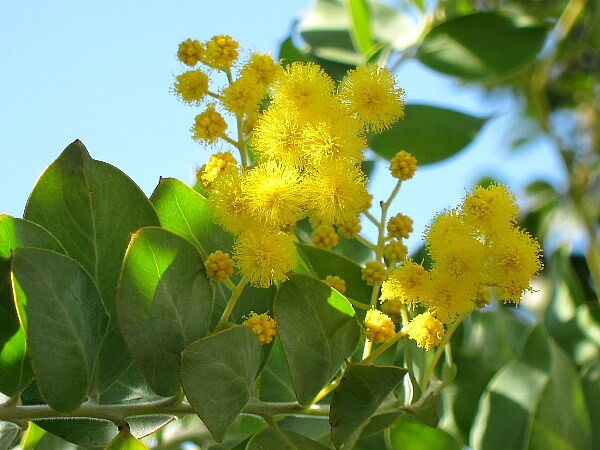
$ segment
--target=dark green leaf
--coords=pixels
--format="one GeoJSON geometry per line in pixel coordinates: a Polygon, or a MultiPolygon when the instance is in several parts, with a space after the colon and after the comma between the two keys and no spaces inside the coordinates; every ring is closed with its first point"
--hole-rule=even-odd
{"type": "Polygon", "coordinates": [[[480,402],[480,407],[472,429],[470,443],[475,450],[483,449],[488,450],[501,449],[505,450],[526,448],[539,450],[564,449],[591,449],[590,440],[591,431],[582,388],[572,364],[560,349],[550,340],[542,326],[538,325],[532,331],[520,358],[508,364],[499,371],[490,383],[480,402]]]}
{"type": "Polygon", "coordinates": [[[470,80],[481,80],[509,75],[535,59],[543,44],[548,30],[546,26],[518,26],[510,18],[489,12],[485,12],[453,18],[434,27],[427,33],[418,50],[417,56],[420,61],[436,71],[470,80]]]}
{"type": "Polygon", "coordinates": [[[597,406],[600,405],[600,362],[596,362],[594,365],[587,369],[583,377],[582,381],[584,393],[592,427],[592,442],[596,443],[600,442],[600,408],[597,406]]]}
{"type": "Polygon", "coordinates": [[[289,402],[297,400],[292,386],[291,378],[282,345],[280,339],[276,338],[272,347],[269,357],[265,366],[261,372],[259,385],[260,389],[259,398],[264,401],[270,401],[289,402]]]}
{"type": "Polygon", "coordinates": [[[21,428],[17,425],[9,422],[0,421],[0,450],[8,450],[14,446],[21,432],[21,428]]]}
{"type": "Polygon", "coordinates": [[[38,225],[23,219],[17,219],[7,215],[0,215],[0,391],[9,396],[13,396],[22,390],[30,382],[32,375],[30,363],[26,353],[25,337],[17,316],[13,299],[10,277],[10,258],[14,250],[25,247],[34,247],[47,249],[64,254],[64,250],[55,238],[47,231],[38,225]]]}
{"type": "Polygon", "coordinates": [[[341,382],[334,392],[332,400],[329,420],[332,428],[332,439],[337,449],[351,449],[360,435],[363,425],[379,407],[386,397],[402,379],[407,370],[402,368],[390,366],[369,366],[349,363],[341,382]]]}
{"type": "Polygon", "coordinates": [[[201,255],[191,243],[175,234],[161,228],[147,226],[134,234],[124,259],[117,299],[117,310],[122,332],[129,350],[134,359],[138,363],[150,386],[158,395],[165,396],[175,395],[180,389],[179,373],[180,355],[185,347],[208,333],[214,305],[214,292],[205,272],[201,255]]]}
{"type": "Polygon", "coordinates": [[[191,343],[182,353],[181,378],[186,397],[200,418],[217,441],[221,442],[226,431],[246,404],[252,392],[255,378],[259,370],[261,357],[261,345],[255,334],[247,326],[237,326],[191,343]]]}
{"type": "Polygon", "coordinates": [[[229,252],[233,243],[233,236],[214,221],[210,205],[206,198],[181,181],[173,178],[162,178],[158,186],[149,198],[156,210],[162,227],[186,239],[196,246],[205,258],[210,254],[218,250],[229,252]]]}
{"type": "Polygon", "coordinates": [[[346,3],[349,9],[352,25],[351,29],[356,49],[360,51],[363,55],[369,55],[375,45],[373,37],[372,23],[371,13],[369,3],[365,0],[347,0],[346,3]]]}
{"type": "Polygon", "coordinates": [[[397,122],[388,130],[373,136],[370,140],[370,147],[381,156],[387,159],[393,158],[398,151],[405,150],[413,154],[417,159],[420,166],[441,161],[454,155],[467,146],[476,137],[486,120],[456,111],[432,106],[412,104],[406,106],[405,118],[397,122]]]}
{"type": "Polygon", "coordinates": [[[56,161],[51,164],[38,181],[28,201],[25,211],[25,218],[39,224],[52,233],[65,249],[68,255],[80,263],[97,284],[102,300],[111,318],[103,342],[99,361],[100,389],[104,391],[127,367],[131,361],[119,332],[114,315],[118,279],[124,254],[132,233],[145,226],[158,226],[159,222],[152,206],[140,188],[120,170],[106,163],[92,159],[83,144],[77,140],[65,149],[56,161]]]}
{"type": "Polygon", "coordinates": [[[463,450],[463,445],[448,433],[443,430],[429,426],[417,421],[409,415],[405,415],[392,426],[390,430],[390,436],[391,448],[395,450],[463,450]]]}
{"type": "Polygon", "coordinates": [[[48,250],[25,248],[14,251],[12,260],[13,288],[21,322],[25,332],[32,365],[40,391],[49,405],[58,411],[67,412],[74,410],[84,401],[91,387],[101,336],[101,328],[106,320],[106,314],[97,289],[91,277],[78,263],[70,258],[48,250]]]}
{"type": "Polygon", "coordinates": [[[246,448],[246,450],[326,450],[328,448],[315,441],[289,430],[281,429],[275,430],[271,428],[265,428],[250,439],[246,448]]]}
{"type": "Polygon", "coordinates": [[[309,404],[325,384],[338,372],[343,361],[352,354],[358,343],[360,336],[360,329],[356,319],[332,307],[328,302],[332,290],[329,286],[307,275],[292,275],[290,279],[281,285],[275,299],[274,312],[278,325],[278,329],[290,370],[296,396],[301,404],[309,404]]]}

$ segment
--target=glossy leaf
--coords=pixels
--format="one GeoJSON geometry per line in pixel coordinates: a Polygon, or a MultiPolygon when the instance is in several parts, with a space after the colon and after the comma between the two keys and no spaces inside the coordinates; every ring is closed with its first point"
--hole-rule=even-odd
{"type": "Polygon", "coordinates": [[[122,332],[129,350],[134,359],[138,363],[150,386],[158,395],[165,396],[175,395],[180,389],[179,371],[180,355],[185,347],[208,333],[214,306],[214,292],[205,272],[202,258],[196,247],[186,240],[161,228],[147,226],[134,234],[124,259],[117,299],[117,310],[122,332]]]}
{"type": "Polygon", "coordinates": [[[315,441],[289,430],[281,429],[275,430],[272,428],[265,428],[251,438],[245,450],[269,450],[273,449],[282,450],[325,450],[329,448],[315,441]]]}
{"type": "Polygon", "coordinates": [[[274,305],[274,314],[278,324],[278,329],[290,370],[296,396],[301,404],[309,404],[320,390],[338,371],[342,362],[352,354],[358,343],[360,336],[360,330],[356,319],[331,306],[328,302],[332,290],[326,284],[306,275],[294,275],[280,286],[274,305]]]}
{"type": "Polygon", "coordinates": [[[162,227],[186,239],[196,246],[205,258],[216,250],[230,251],[234,237],[215,222],[207,199],[184,183],[174,178],[162,178],[158,186],[149,198],[156,210],[162,227]]]}
{"type": "Polygon", "coordinates": [[[295,394],[292,385],[291,377],[281,342],[279,338],[276,338],[273,345],[268,359],[260,375],[259,392],[259,398],[264,401],[269,401],[290,402],[296,400],[295,394]]]}
{"type": "Polygon", "coordinates": [[[416,420],[409,415],[405,415],[394,424],[390,430],[390,435],[391,449],[396,450],[463,450],[463,445],[448,433],[443,430],[429,426],[416,420]]]}
{"type": "Polygon", "coordinates": [[[581,385],[569,359],[548,337],[542,326],[538,325],[533,330],[528,339],[523,353],[519,359],[509,363],[494,376],[481,400],[478,413],[471,431],[470,444],[475,450],[516,449],[591,449],[591,428],[581,385]]]}
{"type": "Polygon", "coordinates": [[[371,13],[368,1],[366,0],[347,0],[346,3],[349,10],[352,24],[351,29],[356,48],[364,55],[369,55],[375,44],[373,37],[373,33],[371,19],[371,13]]]}
{"type": "Polygon", "coordinates": [[[399,150],[406,150],[413,154],[417,159],[420,165],[424,165],[438,162],[450,157],[462,150],[476,137],[486,120],[453,110],[432,106],[412,104],[406,106],[405,117],[397,122],[388,130],[373,136],[370,140],[370,147],[381,156],[387,159],[392,159],[399,150]]]}
{"type": "Polygon", "coordinates": [[[498,77],[504,77],[516,71],[535,59],[543,44],[548,30],[546,26],[519,26],[509,18],[490,12],[486,12],[452,18],[433,27],[426,35],[418,49],[417,58],[423,63],[436,71],[470,80],[481,80],[498,77]]]}
{"type": "Polygon", "coordinates": [[[48,250],[24,248],[13,252],[12,269],[13,288],[21,322],[25,332],[32,365],[40,392],[49,405],[58,411],[67,412],[74,410],[84,401],[91,387],[97,355],[100,347],[102,326],[107,317],[97,289],[92,279],[78,263],[70,258],[48,250]]]}
{"type": "Polygon", "coordinates": [[[253,390],[254,380],[259,370],[261,358],[261,345],[255,334],[247,326],[236,326],[194,342],[187,347],[182,354],[181,373],[181,380],[187,399],[212,435],[218,442],[222,441],[225,433],[246,404],[253,390]]]}
{"type": "Polygon", "coordinates": [[[127,368],[131,361],[119,332],[114,315],[118,279],[124,254],[132,233],[145,226],[158,226],[159,222],[152,206],[140,188],[120,170],[109,164],[92,159],[81,141],[77,140],[67,147],[57,160],[52,163],[39,179],[27,203],[24,217],[38,224],[52,233],[65,249],[68,255],[80,263],[97,284],[102,300],[111,318],[103,342],[99,361],[100,389],[104,390],[127,368]]]}
{"type": "Polygon", "coordinates": [[[333,393],[329,420],[331,425],[333,442],[338,449],[349,449],[353,448],[362,431],[363,426],[370,418],[387,396],[402,379],[407,370],[402,368],[390,366],[371,366],[349,363],[340,384],[333,393]]]}
{"type": "Polygon", "coordinates": [[[0,215],[0,392],[12,396],[21,391],[30,381],[32,377],[31,367],[26,351],[25,337],[17,316],[13,299],[10,277],[10,258],[14,250],[25,247],[34,247],[47,249],[60,253],[64,253],[64,249],[50,233],[38,225],[23,219],[19,219],[6,215],[0,215]]]}

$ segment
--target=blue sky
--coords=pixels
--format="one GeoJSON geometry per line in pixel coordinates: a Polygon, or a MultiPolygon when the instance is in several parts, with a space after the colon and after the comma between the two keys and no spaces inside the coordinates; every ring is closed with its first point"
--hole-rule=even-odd
{"type": "MultiPolygon", "coordinates": [[[[21,216],[28,195],[40,174],[71,141],[81,138],[93,157],[114,164],[129,175],[149,196],[161,176],[170,176],[192,183],[195,169],[207,159],[210,152],[191,140],[188,130],[197,111],[179,102],[170,91],[174,76],[183,70],[175,55],[178,43],[188,37],[205,40],[216,34],[230,34],[240,41],[245,49],[276,53],[279,44],[286,36],[293,20],[313,2],[306,0],[241,2],[236,0],[159,2],[155,1],[30,1],[0,2],[0,100],[0,154],[3,168],[0,178],[0,213],[21,216]]],[[[505,145],[510,132],[513,103],[504,99],[489,106],[477,90],[464,87],[410,62],[398,72],[399,83],[407,91],[407,101],[450,107],[477,115],[485,115],[500,111],[501,115],[486,126],[476,140],[460,155],[444,162],[421,168],[415,178],[403,186],[393,212],[401,211],[415,218],[416,232],[410,243],[415,246],[423,228],[438,210],[457,205],[468,188],[483,174],[494,174],[520,192],[527,181],[537,177],[560,183],[563,179],[562,169],[548,143],[539,141],[525,150],[510,154],[505,145]]],[[[392,182],[384,169],[377,171],[373,184],[376,197],[384,197],[392,182]]]]}

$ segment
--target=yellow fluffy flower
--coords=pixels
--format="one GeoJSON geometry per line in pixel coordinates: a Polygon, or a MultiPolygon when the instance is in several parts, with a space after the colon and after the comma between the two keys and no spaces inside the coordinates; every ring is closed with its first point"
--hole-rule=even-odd
{"type": "Polygon", "coordinates": [[[425,235],[430,252],[435,252],[436,249],[444,247],[449,242],[456,240],[458,236],[471,235],[476,236],[476,230],[469,224],[464,222],[463,217],[457,209],[453,209],[436,215],[432,222],[426,229],[425,235]]]}
{"type": "Polygon", "coordinates": [[[339,90],[339,94],[348,111],[361,119],[369,131],[379,132],[388,128],[396,121],[404,115],[404,91],[396,86],[396,82],[393,75],[389,69],[375,65],[367,65],[348,72],[342,81],[339,90]]]}
{"type": "Polygon", "coordinates": [[[212,67],[222,70],[226,70],[230,69],[232,65],[239,57],[239,43],[230,36],[224,35],[219,35],[214,37],[206,43],[206,50],[203,62],[212,67]]]}
{"type": "Polygon", "coordinates": [[[223,281],[229,279],[233,273],[235,264],[233,260],[228,254],[221,251],[220,249],[208,256],[205,263],[207,276],[218,281],[223,281]]]}
{"type": "Polygon", "coordinates": [[[388,275],[388,271],[384,263],[379,261],[368,261],[362,271],[362,279],[369,285],[373,286],[378,285],[384,282],[388,275]]]}
{"type": "Polygon", "coordinates": [[[324,161],[317,170],[311,171],[306,180],[307,203],[312,217],[316,222],[327,224],[342,223],[369,209],[371,198],[366,186],[366,178],[358,166],[334,161],[324,161]]]}
{"type": "Polygon", "coordinates": [[[244,230],[249,229],[258,225],[257,221],[250,214],[244,201],[242,194],[242,177],[239,171],[235,170],[223,174],[214,181],[208,196],[209,202],[212,207],[214,217],[224,228],[233,233],[239,233],[244,230]]]}
{"type": "Polygon", "coordinates": [[[325,249],[330,249],[338,245],[339,241],[339,237],[332,225],[322,225],[316,228],[312,234],[312,241],[315,246],[325,249]]]}
{"type": "Polygon", "coordinates": [[[250,76],[242,76],[227,87],[221,93],[222,97],[221,101],[228,110],[239,115],[250,114],[258,112],[259,105],[265,93],[264,86],[256,81],[256,79],[250,76]]]}
{"type": "Polygon", "coordinates": [[[264,86],[270,85],[273,81],[278,73],[282,72],[282,67],[274,61],[274,60],[270,54],[253,53],[249,61],[242,70],[242,76],[247,75],[251,76],[264,86]]]}
{"type": "Polygon", "coordinates": [[[390,166],[390,170],[393,176],[401,180],[407,180],[413,177],[416,172],[417,168],[417,159],[411,154],[405,151],[400,151],[392,158],[390,166]]]}
{"type": "Polygon", "coordinates": [[[488,284],[497,286],[500,298],[505,301],[519,302],[521,296],[525,290],[529,289],[531,278],[543,267],[540,256],[541,250],[540,244],[524,231],[517,228],[510,228],[496,234],[493,240],[489,243],[490,251],[490,262],[487,277],[488,284]]]}
{"type": "Polygon", "coordinates": [[[192,127],[193,139],[198,140],[205,141],[210,144],[214,143],[222,136],[223,136],[227,128],[227,123],[220,113],[216,111],[215,106],[211,104],[200,114],[196,116],[194,126],[192,127]]]}
{"type": "Polygon", "coordinates": [[[428,351],[442,343],[445,333],[445,329],[443,324],[428,312],[426,312],[415,317],[408,326],[408,336],[412,339],[416,341],[418,347],[423,348],[428,351]]]}
{"type": "Polygon", "coordinates": [[[247,209],[252,216],[269,227],[277,229],[286,229],[293,225],[305,215],[304,206],[305,194],[299,173],[295,168],[272,161],[267,161],[255,167],[245,174],[243,179],[242,196],[247,209]]]}
{"type": "Polygon", "coordinates": [[[273,101],[276,105],[286,108],[295,113],[311,119],[326,117],[338,106],[333,97],[335,83],[318,64],[295,62],[288,66],[286,70],[276,77],[272,90],[273,101]]]}
{"type": "Polygon", "coordinates": [[[253,311],[244,323],[247,326],[257,335],[261,343],[266,344],[271,343],[277,334],[277,322],[266,314],[256,314],[253,311]]]}
{"type": "Polygon", "coordinates": [[[330,286],[334,288],[338,291],[343,294],[346,292],[346,284],[345,280],[337,276],[328,275],[325,279],[324,281],[330,286]]]}
{"type": "Polygon", "coordinates": [[[233,155],[229,152],[220,152],[212,155],[209,160],[198,172],[197,176],[198,180],[205,189],[210,189],[212,184],[220,175],[234,171],[236,171],[238,167],[237,162],[233,155]]]}
{"type": "Polygon", "coordinates": [[[466,221],[479,228],[486,234],[492,234],[511,225],[516,219],[519,213],[519,208],[516,202],[515,196],[510,192],[506,186],[494,184],[486,188],[479,186],[466,196],[463,204],[462,211],[466,221]]]}
{"type": "Polygon", "coordinates": [[[388,235],[391,237],[400,239],[401,238],[408,238],[413,230],[413,221],[410,217],[403,214],[398,214],[389,219],[387,226],[388,235]]]}
{"type": "Polygon", "coordinates": [[[468,314],[476,308],[475,301],[479,287],[472,283],[465,282],[464,279],[455,277],[450,273],[433,269],[431,273],[430,280],[425,287],[425,291],[420,298],[420,303],[427,307],[438,319],[444,323],[451,323],[460,315],[468,314]]]}
{"type": "Polygon", "coordinates": [[[184,101],[190,103],[197,103],[202,101],[208,91],[209,78],[207,74],[201,70],[191,70],[177,76],[174,88],[178,96],[184,101]]]}
{"type": "Polygon", "coordinates": [[[205,48],[203,44],[196,40],[188,39],[185,41],[181,42],[179,46],[177,55],[179,60],[185,64],[192,67],[202,60],[204,56],[205,48]]]}
{"type": "Polygon", "coordinates": [[[409,260],[405,260],[402,266],[396,268],[391,271],[387,280],[383,283],[381,291],[380,301],[384,302],[389,300],[401,302],[410,306],[415,306],[424,293],[429,280],[429,273],[424,267],[409,260]]]}
{"type": "Polygon", "coordinates": [[[395,325],[389,316],[376,309],[370,309],[366,314],[364,323],[366,327],[366,335],[369,340],[375,343],[382,343],[392,338],[395,334],[395,325]]]}
{"type": "Polygon", "coordinates": [[[239,235],[235,248],[235,257],[239,271],[253,286],[268,288],[273,282],[278,283],[287,279],[287,273],[296,266],[296,256],[293,236],[282,232],[275,233],[271,230],[261,230],[258,226],[239,235]]]}
{"type": "Polygon", "coordinates": [[[259,117],[253,132],[252,141],[252,145],[257,156],[261,160],[274,160],[290,165],[300,165],[302,154],[301,146],[302,134],[302,127],[297,115],[284,108],[278,108],[270,107],[266,112],[259,117]]]}
{"type": "Polygon", "coordinates": [[[444,272],[463,283],[478,286],[482,284],[484,280],[483,276],[484,268],[488,257],[487,248],[481,241],[470,235],[461,234],[456,236],[452,240],[448,241],[443,245],[433,247],[429,247],[429,251],[435,262],[435,269],[439,272],[444,272]]]}

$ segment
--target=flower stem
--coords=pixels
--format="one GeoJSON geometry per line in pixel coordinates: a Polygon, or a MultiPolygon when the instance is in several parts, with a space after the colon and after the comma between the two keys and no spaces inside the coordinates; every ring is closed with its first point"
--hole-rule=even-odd
{"type": "Polygon", "coordinates": [[[229,300],[223,313],[215,330],[217,332],[227,328],[228,321],[231,314],[245,287],[249,280],[244,276],[232,292],[229,300]]]}
{"type": "Polygon", "coordinates": [[[402,338],[407,335],[407,331],[404,327],[403,329],[396,333],[392,338],[385,342],[369,355],[360,362],[363,364],[369,364],[375,361],[379,357],[388,349],[402,338]]]}
{"type": "Polygon", "coordinates": [[[463,320],[464,320],[465,316],[460,316],[449,326],[447,331],[442,341],[435,351],[434,356],[431,362],[427,368],[425,372],[422,380],[421,385],[422,392],[425,392],[435,372],[436,367],[441,357],[445,350],[446,346],[448,346],[451,338],[454,333],[459,327],[463,320]]]}

